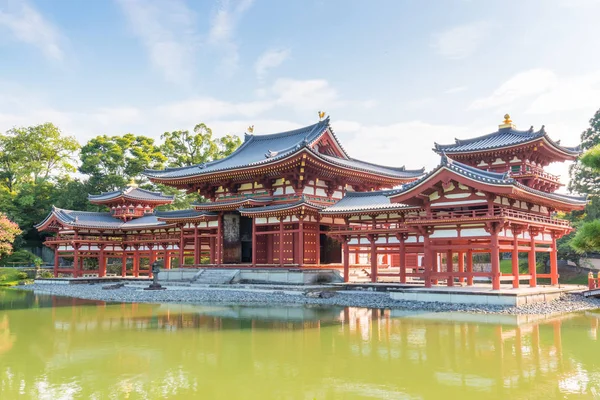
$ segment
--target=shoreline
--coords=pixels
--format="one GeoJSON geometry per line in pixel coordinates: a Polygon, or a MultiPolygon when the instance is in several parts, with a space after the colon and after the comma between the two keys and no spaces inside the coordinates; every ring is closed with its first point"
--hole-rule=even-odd
{"type": "Polygon", "coordinates": [[[81,299],[123,303],[172,303],[234,305],[270,305],[275,306],[294,305],[298,306],[315,305],[370,308],[438,312],[452,312],[515,315],[543,315],[600,309],[600,299],[587,298],[574,294],[565,294],[559,299],[546,303],[531,304],[517,307],[506,306],[438,303],[392,300],[387,292],[359,291],[334,291],[332,296],[326,298],[310,297],[305,294],[308,288],[291,290],[255,287],[226,288],[166,286],[168,290],[156,291],[146,291],[142,289],[147,285],[126,285],[118,289],[104,290],[101,284],[56,285],[34,284],[14,287],[14,289],[32,291],[37,294],[43,294],[77,298],[81,299]]]}

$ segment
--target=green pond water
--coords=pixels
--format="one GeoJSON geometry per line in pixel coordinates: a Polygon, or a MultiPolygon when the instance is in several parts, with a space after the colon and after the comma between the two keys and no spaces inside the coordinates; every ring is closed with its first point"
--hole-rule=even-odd
{"type": "Polygon", "coordinates": [[[115,304],[39,295],[13,290],[0,290],[0,399],[126,399],[416,399],[515,399],[600,398],[600,311],[569,314],[548,319],[470,314],[437,314],[354,308],[276,307],[228,307],[167,304],[115,304]]]}

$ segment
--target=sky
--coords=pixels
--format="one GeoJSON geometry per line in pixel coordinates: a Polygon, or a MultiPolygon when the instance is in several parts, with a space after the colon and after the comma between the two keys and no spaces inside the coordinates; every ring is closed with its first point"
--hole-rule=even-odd
{"type": "MultiPolygon", "coordinates": [[[[166,131],[191,129],[200,122],[207,123],[217,137],[227,134],[242,135],[251,124],[255,134],[272,133],[316,123],[321,109],[331,116],[331,126],[351,157],[386,165],[431,169],[439,163],[439,157],[431,150],[435,141],[442,144],[494,132],[507,112],[520,130],[544,126],[551,138],[569,146],[579,145],[579,137],[600,105],[600,0],[469,0],[418,1],[414,0],[88,0],[0,0],[0,131],[52,121],[64,134],[75,136],[82,145],[93,136],[132,133],[157,138],[166,131]]],[[[547,169],[568,181],[567,165],[553,164],[547,169]]]]}

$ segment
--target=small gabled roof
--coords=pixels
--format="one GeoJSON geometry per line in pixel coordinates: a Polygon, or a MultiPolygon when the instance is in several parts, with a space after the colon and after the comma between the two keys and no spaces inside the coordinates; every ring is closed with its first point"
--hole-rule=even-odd
{"type": "Polygon", "coordinates": [[[185,209],[183,210],[155,211],[154,214],[161,221],[191,220],[202,219],[208,217],[217,217],[218,213],[206,211],[200,211],[192,209],[185,209]]]}
{"type": "Polygon", "coordinates": [[[244,143],[230,155],[222,159],[192,166],[176,168],[167,168],[163,170],[147,170],[143,173],[150,178],[167,179],[176,179],[256,165],[266,164],[282,158],[314,142],[321,137],[329,127],[329,116],[315,124],[295,130],[280,133],[261,135],[254,135],[246,134],[244,143]]]}
{"type": "Polygon", "coordinates": [[[357,213],[368,212],[372,210],[377,212],[394,211],[406,209],[419,209],[421,208],[400,203],[391,203],[389,195],[396,193],[396,190],[379,190],[381,191],[363,192],[347,192],[345,196],[335,204],[322,210],[320,214],[334,214],[357,213]]]}
{"type": "Polygon", "coordinates": [[[554,141],[549,138],[543,125],[539,131],[534,131],[533,127],[526,131],[518,130],[512,127],[502,128],[495,132],[485,135],[469,139],[455,139],[455,144],[434,144],[434,150],[438,153],[445,153],[449,154],[474,152],[478,152],[490,150],[496,150],[502,148],[525,144],[536,141],[540,139],[545,139],[560,152],[571,157],[575,157],[581,153],[580,147],[568,147],[560,145],[560,141],[554,141]]]}
{"type": "Polygon", "coordinates": [[[416,178],[422,176],[425,170],[424,168],[413,170],[407,170],[405,166],[399,167],[393,167],[380,165],[352,158],[344,159],[317,153],[318,157],[337,165],[344,167],[367,172],[374,172],[378,174],[398,178],[416,178]]]}
{"type": "Polygon", "coordinates": [[[250,215],[273,214],[271,215],[285,214],[286,212],[300,208],[317,211],[322,210],[326,206],[319,204],[315,203],[310,200],[304,196],[301,196],[298,200],[294,202],[270,205],[262,207],[258,207],[248,208],[242,207],[238,209],[241,215],[250,215]]]}
{"type": "Polygon", "coordinates": [[[197,203],[193,203],[192,206],[197,210],[222,210],[237,209],[237,208],[249,205],[266,205],[272,202],[274,198],[270,197],[257,198],[251,197],[244,197],[242,198],[237,198],[228,200],[224,200],[211,202],[197,203]]]}
{"type": "Polygon", "coordinates": [[[99,204],[114,202],[121,200],[133,200],[155,202],[159,202],[164,204],[171,203],[174,201],[175,196],[171,196],[165,195],[159,192],[154,192],[133,186],[126,187],[128,188],[110,192],[106,192],[96,195],[88,194],[88,200],[92,203],[99,204]]]}
{"type": "Polygon", "coordinates": [[[513,193],[521,193],[521,197],[524,193],[528,193],[543,199],[549,199],[573,206],[582,206],[586,204],[586,197],[572,196],[554,193],[543,192],[522,184],[509,176],[508,172],[502,173],[487,171],[458,162],[447,157],[445,153],[442,153],[441,162],[435,169],[431,171],[421,178],[407,184],[401,186],[400,188],[388,191],[388,196],[393,197],[400,196],[410,191],[424,183],[443,169],[449,170],[470,180],[498,187],[502,187],[506,188],[513,193]]]}

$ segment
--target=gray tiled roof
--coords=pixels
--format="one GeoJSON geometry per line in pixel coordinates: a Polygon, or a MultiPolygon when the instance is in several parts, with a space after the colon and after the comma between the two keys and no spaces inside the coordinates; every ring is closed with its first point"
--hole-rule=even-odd
{"type": "Polygon", "coordinates": [[[402,178],[413,178],[421,176],[424,172],[424,168],[416,170],[406,170],[405,166],[399,167],[389,167],[371,163],[351,158],[343,159],[322,154],[318,154],[318,156],[334,164],[337,164],[341,166],[368,172],[374,172],[385,175],[402,178]]]}
{"type": "Polygon", "coordinates": [[[287,156],[307,144],[313,142],[321,136],[329,126],[329,117],[317,123],[306,127],[286,132],[264,135],[246,135],[244,143],[232,154],[222,159],[202,164],[187,167],[175,168],[168,168],[164,170],[146,170],[144,174],[152,178],[179,178],[204,174],[214,172],[267,163],[287,156]]]}
{"type": "Polygon", "coordinates": [[[544,192],[539,190],[534,189],[519,182],[515,182],[515,186],[523,190],[537,195],[546,197],[554,199],[560,201],[564,201],[570,203],[585,205],[587,202],[587,195],[583,196],[573,196],[565,194],[544,192]]]}
{"type": "Polygon", "coordinates": [[[266,135],[247,135],[244,143],[233,153],[225,158],[204,164],[179,168],[168,168],[164,170],[147,170],[143,173],[151,178],[166,179],[175,179],[251,166],[256,166],[276,161],[304,149],[308,149],[317,157],[325,161],[342,167],[385,175],[396,178],[411,178],[421,176],[424,170],[407,170],[403,167],[399,168],[388,167],[350,158],[344,153],[344,157],[336,157],[319,153],[309,147],[328,129],[334,134],[329,124],[329,117],[316,124],[288,132],[266,135]]]}
{"type": "Polygon", "coordinates": [[[98,195],[94,195],[88,194],[88,199],[91,201],[105,201],[117,199],[121,197],[128,199],[158,201],[172,202],[175,196],[164,195],[159,192],[154,192],[130,186],[124,189],[115,191],[102,193],[98,195]]]}
{"type": "Polygon", "coordinates": [[[383,191],[363,192],[347,192],[343,198],[335,204],[322,210],[321,214],[332,214],[348,212],[357,212],[373,210],[381,211],[386,210],[396,210],[410,208],[412,207],[401,203],[391,203],[390,200],[389,195],[397,193],[397,190],[381,190],[383,191]]]}
{"type": "Polygon", "coordinates": [[[273,201],[273,197],[261,198],[255,198],[248,196],[249,197],[230,199],[232,200],[224,200],[212,202],[196,203],[192,203],[192,207],[206,207],[218,209],[219,207],[240,204],[250,201],[259,203],[263,203],[267,204],[273,201]]]}
{"type": "Polygon", "coordinates": [[[159,211],[125,222],[120,219],[113,217],[109,212],[91,212],[67,210],[53,207],[51,212],[41,223],[36,225],[36,227],[42,226],[47,220],[53,216],[66,225],[78,228],[105,229],[137,229],[147,227],[159,227],[168,223],[158,219],[181,218],[193,218],[201,216],[214,216],[218,214],[204,211],[198,211],[190,209],[185,210],[159,211]]]}
{"type": "Polygon", "coordinates": [[[326,207],[312,202],[303,196],[297,201],[290,203],[286,203],[280,204],[270,205],[262,207],[258,207],[246,208],[242,207],[237,210],[241,213],[248,214],[270,212],[288,209],[295,208],[301,206],[306,206],[320,210],[326,207]]]}
{"type": "Polygon", "coordinates": [[[434,151],[439,153],[443,152],[448,153],[457,153],[477,151],[506,147],[518,144],[522,144],[536,140],[545,137],[551,143],[559,149],[568,154],[575,155],[580,153],[580,147],[571,147],[561,146],[559,142],[552,141],[547,135],[543,127],[535,133],[532,126],[528,131],[517,130],[512,128],[505,128],[489,134],[469,139],[463,140],[455,139],[455,144],[448,144],[444,145],[435,143],[434,151]]]}
{"type": "Polygon", "coordinates": [[[203,211],[199,211],[192,209],[186,209],[184,210],[158,211],[155,211],[154,214],[160,219],[171,219],[192,218],[196,218],[206,216],[217,216],[218,214],[214,212],[203,211]]]}

